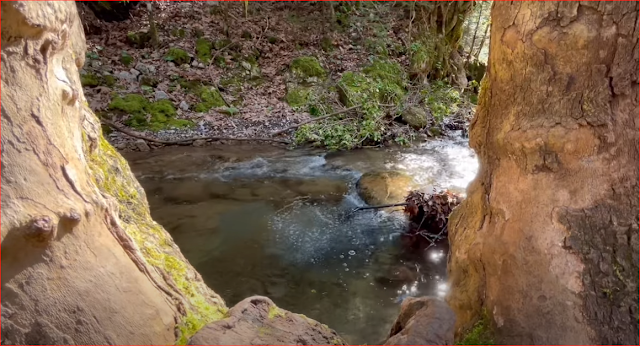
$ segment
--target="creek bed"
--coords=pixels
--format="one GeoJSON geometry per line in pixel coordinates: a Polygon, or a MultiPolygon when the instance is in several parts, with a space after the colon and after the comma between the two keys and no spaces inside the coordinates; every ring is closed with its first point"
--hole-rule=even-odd
{"type": "Polygon", "coordinates": [[[258,145],[213,146],[201,148],[166,148],[148,153],[129,153],[125,155],[147,194],[153,217],[169,231],[186,257],[201,274],[206,283],[226,300],[228,307],[251,295],[266,295],[281,307],[327,324],[352,344],[378,344],[383,342],[399,310],[399,303],[408,296],[434,295],[443,297],[445,293],[447,245],[442,244],[422,254],[403,254],[399,236],[405,229],[405,218],[401,213],[380,211],[349,212],[354,208],[364,204],[355,192],[355,182],[364,171],[397,170],[410,174],[424,189],[443,188],[461,193],[477,172],[477,160],[465,141],[458,138],[427,142],[419,147],[400,149],[367,149],[329,154],[311,150],[287,150],[258,145]]]}

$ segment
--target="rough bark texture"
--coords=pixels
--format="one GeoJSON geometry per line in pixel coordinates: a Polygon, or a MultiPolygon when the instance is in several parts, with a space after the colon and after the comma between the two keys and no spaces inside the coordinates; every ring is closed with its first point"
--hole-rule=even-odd
{"type": "Polygon", "coordinates": [[[203,328],[189,341],[189,345],[344,345],[345,343],[335,332],[324,325],[303,315],[295,314],[278,308],[269,298],[257,296],[244,299],[229,310],[229,317],[223,320],[211,323],[203,328]]]}
{"type": "Polygon", "coordinates": [[[168,233],[151,219],[144,192],[131,173],[127,163],[102,137],[99,121],[88,107],[79,80],[78,69],[84,64],[85,40],[74,2],[2,2],[2,114],[1,254],[2,258],[2,344],[171,344],[177,341],[184,341],[204,324],[223,317],[225,311],[224,302],[203,283],[200,277],[179,252],[168,233]]]}
{"type": "Polygon", "coordinates": [[[638,2],[496,2],[493,9],[488,73],[483,82],[477,114],[472,125],[470,141],[481,162],[479,175],[468,189],[468,198],[450,217],[451,258],[449,267],[452,293],[448,300],[457,315],[457,337],[463,336],[484,310],[489,314],[498,341],[502,343],[565,344],[638,344],[638,135],[638,2]]]}
{"type": "Polygon", "coordinates": [[[456,318],[454,313],[450,307],[443,301],[434,297],[423,297],[417,298],[411,297],[403,301],[399,315],[391,329],[389,338],[384,345],[452,345],[454,341],[454,329],[456,318]]]}

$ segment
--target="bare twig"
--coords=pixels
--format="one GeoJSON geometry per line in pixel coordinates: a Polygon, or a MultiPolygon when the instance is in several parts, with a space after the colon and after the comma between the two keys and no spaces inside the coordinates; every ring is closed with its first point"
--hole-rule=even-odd
{"type": "Polygon", "coordinates": [[[409,204],[406,202],[402,203],[400,203],[381,205],[375,206],[359,207],[352,210],[352,212],[354,212],[364,210],[379,209],[395,207],[402,206],[406,206],[409,204]]]}
{"type": "Polygon", "coordinates": [[[109,120],[105,119],[101,119],[102,123],[110,127],[131,137],[145,140],[145,141],[169,145],[188,145],[197,140],[204,140],[219,141],[224,140],[247,141],[262,141],[279,143],[284,144],[291,144],[287,141],[269,138],[251,138],[229,137],[208,136],[204,137],[196,137],[171,141],[163,140],[146,136],[140,134],[120,126],[109,120]]]}
{"type": "Polygon", "coordinates": [[[306,124],[326,119],[337,115],[342,114],[347,112],[361,107],[363,105],[356,105],[327,115],[301,122],[301,123],[287,127],[287,128],[273,132],[272,131],[271,136],[276,136],[283,133],[293,129],[295,129],[306,124]]]}

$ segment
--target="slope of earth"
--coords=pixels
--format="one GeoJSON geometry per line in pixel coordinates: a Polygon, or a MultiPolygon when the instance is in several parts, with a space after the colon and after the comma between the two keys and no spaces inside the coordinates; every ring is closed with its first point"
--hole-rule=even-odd
{"type": "MultiPolygon", "coordinates": [[[[132,9],[129,20],[105,23],[97,20],[91,11],[80,5],[88,46],[87,61],[81,73],[86,96],[93,110],[140,133],[164,140],[172,140],[202,136],[247,137],[268,137],[273,132],[310,119],[346,108],[337,91],[346,72],[359,72],[378,60],[396,64],[406,71],[408,67],[408,15],[404,8],[388,4],[339,5],[334,11],[325,3],[250,2],[247,7],[241,2],[156,2],[152,11],[158,34],[158,43],[154,44],[148,34],[150,26],[148,6],[139,5],[132,9]]],[[[386,110],[384,140],[404,144],[407,139],[422,139],[441,131],[429,128],[429,121],[418,127],[405,126],[408,121],[397,121],[403,110],[426,100],[425,94],[419,87],[415,93],[408,92],[401,102],[386,110]]],[[[135,148],[135,139],[105,127],[109,140],[119,149],[135,148]]],[[[466,121],[471,113],[467,110],[456,115],[466,121]]],[[[427,111],[417,115],[434,118],[427,106],[427,111]]]]}

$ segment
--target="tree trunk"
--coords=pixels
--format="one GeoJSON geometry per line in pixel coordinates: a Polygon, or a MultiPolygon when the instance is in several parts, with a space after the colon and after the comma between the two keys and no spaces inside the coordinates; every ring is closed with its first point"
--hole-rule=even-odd
{"type": "Polygon", "coordinates": [[[493,6],[489,64],[481,91],[480,101],[470,134],[470,143],[479,156],[481,170],[468,189],[468,198],[452,215],[450,221],[451,258],[449,265],[451,292],[448,301],[457,314],[457,337],[464,335],[483,312],[487,314],[498,342],[512,344],[638,344],[638,227],[639,195],[638,2],[496,2],[493,6]]]}
{"type": "Polygon", "coordinates": [[[86,45],[74,2],[2,2],[2,76],[2,165],[1,176],[2,344],[173,344],[178,338],[183,341],[205,323],[222,318],[226,309],[222,300],[203,283],[199,275],[184,258],[168,233],[151,219],[144,192],[133,176],[126,162],[102,137],[99,121],[88,107],[79,80],[78,69],[83,67],[86,45]]]}
{"type": "Polygon", "coordinates": [[[416,23],[411,48],[410,77],[419,82],[423,82],[429,79],[448,79],[453,84],[466,87],[467,82],[464,70],[464,61],[458,53],[459,44],[462,37],[464,21],[473,7],[473,1],[443,1],[441,2],[419,2],[415,5],[416,23]]]}
{"type": "Polygon", "coordinates": [[[469,64],[470,59],[473,55],[475,43],[477,37],[478,29],[480,24],[484,2],[481,1],[479,5],[480,7],[478,11],[478,18],[474,29],[474,33],[472,39],[471,45],[468,52],[465,66],[469,64]]]}
{"type": "Polygon", "coordinates": [[[486,24],[484,31],[479,47],[474,56],[475,61],[476,60],[479,60],[479,57],[481,53],[487,38],[491,24],[490,22],[486,24]]]}

